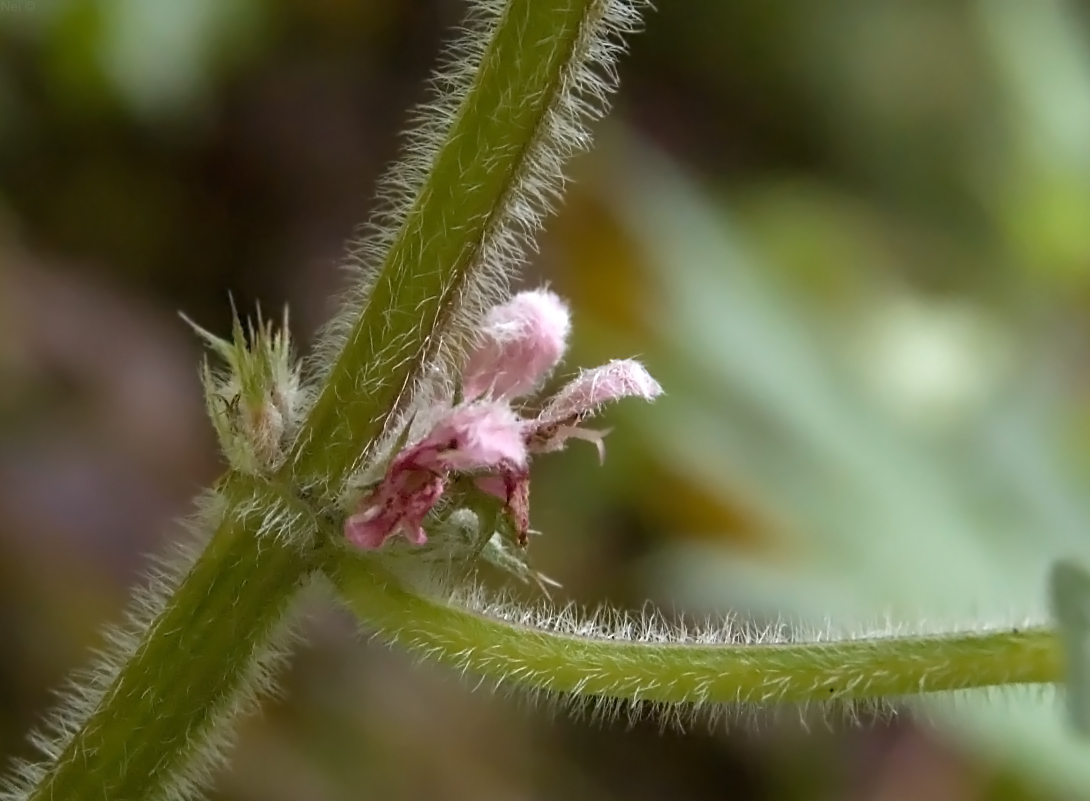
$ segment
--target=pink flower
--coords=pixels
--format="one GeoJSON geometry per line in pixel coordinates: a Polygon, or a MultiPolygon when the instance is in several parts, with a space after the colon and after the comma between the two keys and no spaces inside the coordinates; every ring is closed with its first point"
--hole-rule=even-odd
{"type": "Polygon", "coordinates": [[[428,540],[421,524],[445,492],[447,475],[452,472],[525,468],[527,453],[520,420],[508,405],[492,402],[461,404],[441,418],[424,439],[395,455],[381,483],[360,505],[358,511],[345,521],[346,539],[361,548],[374,549],[381,547],[390,536],[401,532],[410,543],[421,545],[428,540]]]}
{"type": "Polygon", "coordinates": [[[478,345],[471,353],[463,372],[463,391],[466,399],[471,400],[486,394],[496,399],[513,399],[529,394],[542,383],[564,354],[570,329],[570,315],[567,307],[557,295],[544,289],[518,293],[507,302],[492,308],[487,315],[482,328],[478,345]]]}
{"type": "Polygon", "coordinates": [[[361,510],[347,519],[344,530],[348,541],[363,549],[378,549],[392,535],[402,533],[409,542],[418,545],[424,544],[427,538],[422,525],[424,519],[441,497],[445,489],[445,479],[426,470],[401,469],[394,471],[393,466],[381,485],[364,503],[361,510]]]}
{"type": "Polygon", "coordinates": [[[509,405],[497,402],[482,401],[458,405],[435,426],[425,440],[412,450],[420,449],[422,453],[417,461],[426,460],[439,469],[463,472],[490,468],[503,463],[525,466],[527,459],[527,451],[523,439],[521,421],[509,405]]]}
{"type": "MultiPolygon", "coordinates": [[[[609,432],[582,428],[580,424],[595,413],[605,403],[633,396],[651,400],[662,393],[661,387],[638,361],[630,360],[616,360],[597,368],[583,371],[548,402],[537,417],[523,421],[523,435],[530,453],[555,451],[564,448],[568,439],[576,438],[591,441],[597,446],[600,460],[604,459],[604,436],[609,432]]],[[[481,490],[504,500],[508,515],[518,535],[519,543],[525,546],[529,529],[529,470],[519,465],[502,465],[498,473],[479,478],[476,483],[481,490]]]]}
{"type": "Polygon", "coordinates": [[[651,401],[662,393],[661,387],[638,361],[629,359],[612,361],[603,366],[583,371],[550,399],[536,418],[529,422],[526,438],[530,452],[546,452],[562,449],[570,437],[593,441],[598,447],[600,458],[604,458],[603,438],[607,432],[580,428],[579,424],[595,414],[604,404],[627,397],[638,397],[651,401]]]}
{"type": "Polygon", "coordinates": [[[450,473],[472,473],[478,490],[501,498],[508,520],[522,546],[526,544],[529,527],[529,454],[561,450],[572,437],[594,442],[603,458],[605,431],[582,428],[582,423],[607,403],[631,396],[652,400],[663,392],[657,382],[635,360],[619,360],[582,372],[546,403],[537,416],[523,419],[513,409],[510,402],[535,390],[563,356],[570,327],[568,308],[556,295],[544,289],[520,293],[487,313],[476,349],[470,355],[462,375],[464,401],[441,414],[424,437],[394,455],[382,480],[345,522],[346,539],[364,549],[378,549],[392,536],[400,533],[411,543],[422,546],[428,539],[422,523],[443,496],[450,473]]]}

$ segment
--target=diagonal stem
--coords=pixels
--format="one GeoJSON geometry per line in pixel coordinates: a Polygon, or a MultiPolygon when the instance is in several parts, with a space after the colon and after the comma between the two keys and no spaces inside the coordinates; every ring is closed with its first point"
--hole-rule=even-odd
{"type": "MultiPolygon", "coordinates": [[[[214,536],[147,630],[127,661],[115,670],[97,705],[58,756],[53,767],[28,797],[34,800],[88,801],[138,799],[162,796],[182,784],[197,765],[194,761],[215,755],[193,746],[214,738],[228,713],[245,710],[268,684],[263,675],[275,655],[273,647],[295,593],[315,566],[315,556],[302,553],[298,548],[259,534],[259,521],[239,514],[237,502],[226,511],[214,536]]],[[[238,496],[237,486],[227,486],[227,496],[238,496]]]]}
{"type": "Polygon", "coordinates": [[[560,119],[563,105],[575,105],[573,75],[596,44],[588,32],[620,0],[510,0],[505,6],[463,101],[451,110],[453,117],[428,169],[404,209],[394,210],[404,218],[382,257],[381,273],[345,336],[346,343],[297,441],[288,466],[296,481],[334,492],[355,468],[368,446],[381,438],[408,404],[417,383],[442,349],[456,347],[478,305],[502,289],[518,249],[516,228],[528,234],[535,226],[550,185],[562,180],[538,162],[559,163],[575,145],[550,141],[550,127],[578,127],[580,119],[560,119]],[[562,152],[542,154],[550,146],[562,152]]]}

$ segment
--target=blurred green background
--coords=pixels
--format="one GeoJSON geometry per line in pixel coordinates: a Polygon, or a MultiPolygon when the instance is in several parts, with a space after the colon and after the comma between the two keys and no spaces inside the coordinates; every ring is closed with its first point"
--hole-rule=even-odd
{"type": "MultiPolygon", "coordinates": [[[[650,598],[669,615],[739,615],[824,631],[1020,624],[1044,619],[1046,567],[1056,556],[1090,557],[1090,3],[1058,0],[686,0],[662,0],[624,63],[616,112],[598,128],[598,148],[572,166],[576,180],[525,280],[550,283],[574,303],[577,336],[567,369],[634,354],[645,360],[669,394],[652,408],[630,403],[609,411],[609,457],[601,470],[589,447],[541,460],[534,479],[535,565],[564,584],[559,598],[637,608],[650,598]]],[[[230,290],[242,308],[290,306],[297,336],[307,344],[332,305],[343,241],[370,210],[370,195],[447,34],[465,8],[451,0],[2,0],[0,21],[0,752],[27,755],[24,736],[123,605],[149,554],[176,536],[191,497],[220,471],[197,385],[198,343],[175,314],[179,309],[213,331],[228,330],[230,290]]],[[[737,716],[730,728],[661,733],[658,721],[586,722],[481,692],[441,669],[415,666],[400,652],[358,639],[344,614],[315,606],[280,700],[247,724],[213,798],[279,801],[362,799],[994,799],[1090,797],[1090,745],[1067,737],[1053,696],[1038,690],[967,696],[931,706],[932,726],[901,719],[853,728],[815,718],[737,716]]]]}

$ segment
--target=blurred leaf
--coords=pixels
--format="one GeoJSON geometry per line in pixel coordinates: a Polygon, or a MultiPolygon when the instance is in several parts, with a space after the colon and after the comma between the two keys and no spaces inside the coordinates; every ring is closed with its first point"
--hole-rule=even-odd
{"type": "MultiPolygon", "coordinates": [[[[943,437],[923,437],[874,405],[858,387],[809,310],[778,290],[727,215],[659,154],[621,138],[606,147],[614,166],[609,184],[611,203],[659,277],[662,299],[657,326],[663,350],[649,361],[669,393],[653,409],[649,434],[666,457],[719,484],[727,497],[740,493],[786,521],[806,559],[773,567],[713,548],[689,545],[674,552],[694,556],[664,593],[692,606],[753,605],[738,597],[743,589],[770,614],[788,614],[824,628],[829,613],[837,630],[889,630],[906,627],[932,631],[955,627],[1018,624],[1044,618],[1044,584],[1051,562],[1063,552],[1090,558],[1085,495],[1074,490],[1048,442],[1057,402],[1031,360],[1017,366],[969,422],[943,437]]],[[[1056,710],[1038,694],[1010,691],[998,701],[984,693],[959,695],[956,707],[938,698],[933,711],[997,761],[1008,760],[1037,781],[1073,792],[1090,793],[1090,766],[1081,747],[1066,735],[1056,710]]]]}
{"type": "Polygon", "coordinates": [[[250,40],[262,7],[253,0],[190,0],[180,3],[169,0],[99,0],[102,10],[103,26],[97,54],[104,72],[131,110],[141,115],[156,115],[186,107],[208,94],[212,70],[227,52],[243,49],[250,40]]]}
{"type": "Polygon", "coordinates": [[[1090,735],[1090,573],[1074,562],[1061,560],[1054,565],[1050,579],[1050,590],[1053,615],[1064,643],[1067,673],[1065,686],[1068,715],[1073,727],[1082,735],[1090,735]]]}
{"type": "Polygon", "coordinates": [[[214,79],[220,66],[236,64],[251,52],[263,19],[265,5],[255,0],[191,0],[182,4],[163,0],[50,0],[46,2],[19,2],[20,11],[0,10],[3,15],[17,15],[43,44],[44,68],[52,81],[55,99],[66,105],[95,107],[108,97],[117,97],[128,110],[138,117],[152,118],[169,114],[181,120],[214,89],[214,79]]]}
{"type": "Polygon", "coordinates": [[[1090,137],[1090,50],[1085,33],[1087,22],[1085,8],[1066,0],[1042,0],[1032,3],[977,3],[984,35],[994,57],[1006,101],[1007,134],[1000,186],[984,188],[990,203],[998,202],[999,222],[1024,265],[1054,279],[1085,282],[1090,276],[1090,228],[1085,224],[1090,212],[1090,152],[1085,145],[1090,137]]]}

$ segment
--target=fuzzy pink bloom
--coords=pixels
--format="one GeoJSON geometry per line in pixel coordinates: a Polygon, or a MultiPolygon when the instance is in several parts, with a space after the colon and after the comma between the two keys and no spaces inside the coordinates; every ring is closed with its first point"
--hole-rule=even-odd
{"type": "Polygon", "coordinates": [[[424,519],[440,498],[445,488],[445,482],[443,478],[422,470],[402,469],[389,475],[363,506],[362,510],[346,519],[345,534],[348,541],[361,548],[374,549],[381,547],[390,536],[401,532],[409,542],[418,545],[424,544],[427,538],[422,525],[424,519]]]}
{"type": "Polygon", "coordinates": [[[603,437],[609,432],[582,428],[582,423],[606,403],[632,396],[650,400],[661,394],[661,387],[636,360],[616,360],[595,369],[583,371],[547,403],[535,419],[519,418],[509,402],[533,391],[563,357],[570,326],[568,309],[558,296],[544,289],[520,293],[488,312],[478,346],[469,357],[462,376],[465,401],[443,413],[422,439],[394,455],[381,482],[346,520],[344,529],[347,540],[364,549],[379,549],[390,537],[401,533],[410,543],[420,545],[428,541],[422,522],[442,498],[450,473],[474,473],[478,488],[501,499],[521,544],[525,545],[529,528],[529,454],[562,449],[570,438],[592,441],[604,457],[603,437]]]}
{"type": "Polygon", "coordinates": [[[421,545],[427,541],[422,522],[445,492],[447,473],[454,471],[525,469],[527,454],[521,421],[506,404],[483,402],[460,405],[441,418],[425,438],[394,456],[380,485],[360,504],[359,510],[345,521],[345,535],[349,541],[361,548],[374,549],[381,547],[389,537],[401,532],[410,543],[421,545]]]}
{"type": "MultiPolygon", "coordinates": [[[[560,450],[573,438],[587,440],[596,445],[600,459],[604,459],[604,438],[608,431],[581,428],[581,423],[597,411],[605,403],[633,396],[651,400],[661,394],[662,389],[641,364],[633,360],[616,360],[595,369],[583,371],[547,403],[537,418],[522,421],[522,436],[530,453],[560,450]]],[[[525,466],[505,462],[494,473],[476,478],[478,489],[504,500],[506,511],[517,533],[520,544],[526,545],[529,528],[529,500],[530,486],[529,473],[525,466]]]]}
{"type": "Polygon", "coordinates": [[[486,394],[498,399],[513,399],[529,394],[540,385],[564,355],[570,328],[570,315],[567,306],[556,294],[544,289],[518,293],[505,303],[493,307],[488,313],[482,326],[479,343],[468,359],[463,372],[463,390],[465,398],[471,400],[486,394]]]}
{"type": "Polygon", "coordinates": [[[422,448],[424,453],[435,453],[431,466],[460,472],[493,468],[501,464],[526,465],[527,451],[523,437],[522,422],[508,405],[494,402],[465,403],[456,407],[434,427],[427,437],[409,452],[422,448]]]}
{"type": "Polygon", "coordinates": [[[604,404],[627,397],[639,397],[650,401],[662,393],[661,387],[640,363],[631,359],[612,361],[599,367],[583,371],[550,399],[538,417],[543,421],[558,422],[584,418],[593,414],[604,404]]]}
{"type": "Polygon", "coordinates": [[[531,452],[544,452],[562,449],[570,437],[591,441],[598,447],[600,459],[604,459],[603,437],[609,432],[580,428],[580,423],[597,412],[601,405],[627,397],[639,397],[650,401],[662,393],[661,387],[638,361],[629,359],[612,361],[599,367],[583,371],[550,399],[537,418],[528,423],[528,429],[524,434],[531,452]]]}

